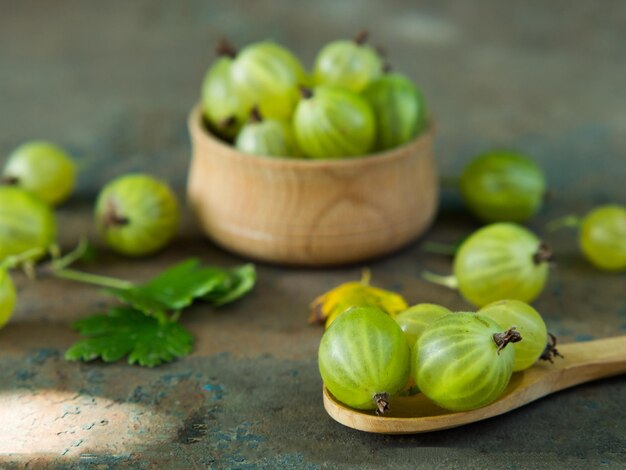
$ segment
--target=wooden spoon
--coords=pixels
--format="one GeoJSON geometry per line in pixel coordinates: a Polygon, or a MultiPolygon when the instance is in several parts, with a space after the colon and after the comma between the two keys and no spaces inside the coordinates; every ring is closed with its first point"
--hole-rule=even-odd
{"type": "Polygon", "coordinates": [[[485,407],[465,412],[453,412],[440,408],[421,394],[410,397],[396,397],[391,404],[391,411],[386,416],[377,416],[372,412],[352,409],[338,402],[324,386],[324,407],[332,418],[344,425],[362,431],[386,434],[406,434],[427,432],[452,428],[499,415],[518,408],[549,394],[586,382],[626,373],[626,335],[607,339],[558,345],[558,350],[564,357],[555,359],[554,365],[543,361],[524,371],[514,373],[508,387],[501,398],[485,407]]]}

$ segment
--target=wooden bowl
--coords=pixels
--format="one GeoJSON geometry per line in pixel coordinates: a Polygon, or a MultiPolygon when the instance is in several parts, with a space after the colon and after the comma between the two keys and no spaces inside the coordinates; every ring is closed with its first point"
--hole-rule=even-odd
{"type": "Polygon", "coordinates": [[[188,123],[192,144],[192,158],[188,182],[188,199],[205,233],[219,245],[247,257],[284,264],[323,266],[358,262],[397,250],[421,235],[433,220],[438,201],[438,186],[433,154],[433,131],[432,126],[409,144],[385,152],[363,157],[334,160],[295,159],[264,157],[242,153],[210,134],[203,124],[200,108],[196,107],[191,112],[188,123]]]}

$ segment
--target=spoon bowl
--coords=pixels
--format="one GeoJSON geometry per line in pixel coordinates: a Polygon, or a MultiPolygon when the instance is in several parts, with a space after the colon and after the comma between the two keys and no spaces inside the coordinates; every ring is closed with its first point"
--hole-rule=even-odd
{"type": "Polygon", "coordinates": [[[449,429],[496,416],[518,408],[545,396],[582,383],[626,373],[626,335],[612,338],[559,345],[558,350],[565,357],[556,359],[553,364],[543,361],[524,371],[514,373],[506,390],[498,400],[484,407],[464,412],[454,412],[440,408],[422,394],[408,397],[396,397],[391,404],[391,411],[384,416],[376,416],[373,411],[354,410],[338,402],[326,388],[323,389],[324,406],[329,415],[341,424],[362,431],[385,434],[410,434],[449,429]]]}

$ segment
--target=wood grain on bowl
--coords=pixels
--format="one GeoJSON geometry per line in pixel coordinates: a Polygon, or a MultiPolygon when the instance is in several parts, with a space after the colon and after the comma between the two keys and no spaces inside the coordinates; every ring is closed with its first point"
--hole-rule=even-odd
{"type": "Polygon", "coordinates": [[[242,153],[211,135],[202,124],[200,111],[197,107],[191,112],[189,123],[193,152],[188,183],[188,197],[202,227],[209,237],[224,248],[255,259],[286,264],[305,265],[334,265],[360,261],[392,252],[414,240],[427,229],[435,215],[438,199],[437,177],[433,152],[433,127],[408,144],[386,152],[362,157],[328,160],[295,159],[256,156],[242,153]]]}

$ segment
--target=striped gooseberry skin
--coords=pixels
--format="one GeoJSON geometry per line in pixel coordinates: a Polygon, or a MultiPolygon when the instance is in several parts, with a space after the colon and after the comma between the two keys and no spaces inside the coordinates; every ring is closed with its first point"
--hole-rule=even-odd
{"type": "Polygon", "coordinates": [[[449,315],[432,323],[422,334],[417,343],[413,359],[416,363],[417,384],[421,392],[438,405],[451,411],[462,411],[474,409],[487,405],[497,399],[504,391],[511,377],[515,355],[514,349],[509,345],[499,352],[493,335],[504,331],[496,322],[483,315],[461,312],[449,315]]]}
{"type": "Polygon", "coordinates": [[[52,209],[35,195],[19,187],[7,186],[0,186],[0,260],[12,255],[18,255],[33,249],[41,249],[42,256],[50,245],[54,242],[56,231],[56,223],[52,209]]]}
{"type": "MultiPolygon", "coordinates": [[[[433,322],[447,315],[453,313],[448,309],[439,305],[428,303],[421,303],[413,306],[397,315],[395,319],[405,334],[411,351],[411,355],[413,356],[416,343],[425,328],[433,322]]],[[[411,368],[410,377],[415,381],[416,374],[414,368],[414,361],[411,361],[411,368]]]]}
{"type": "Polygon", "coordinates": [[[398,314],[395,319],[405,334],[409,345],[413,347],[424,329],[434,321],[452,313],[450,310],[442,306],[430,303],[423,303],[412,306],[406,310],[398,314]]]}
{"type": "Polygon", "coordinates": [[[148,175],[140,174],[130,174],[118,178],[106,185],[101,192],[96,203],[96,222],[98,230],[108,245],[116,251],[128,256],[143,256],[154,253],[165,246],[173,237],[177,229],[179,218],[179,209],[176,197],[167,184],[148,175]]]}
{"type": "Polygon", "coordinates": [[[542,258],[542,248],[546,248],[533,233],[521,226],[513,223],[495,223],[477,230],[462,244],[454,259],[454,275],[457,279],[460,292],[466,299],[475,305],[481,307],[497,300],[510,299],[520,300],[528,303],[534,300],[542,291],[548,278],[548,268],[547,259],[542,258]]]}
{"type": "Polygon", "coordinates": [[[370,84],[362,94],[371,105],[376,119],[376,137],[374,147],[375,151],[384,151],[409,142],[425,128],[427,123],[427,113],[424,98],[421,92],[409,78],[397,73],[388,73],[370,84]]]}
{"type": "Polygon", "coordinates": [[[16,294],[13,282],[9,274],[6,269],[0,267],[0,329],[7,322],[12,315],[16,300],[16,294]]]}
{"type": "Polygon", "coordinates": [[[306,156],[318,159],[360,156],[368,153],[372,147],[375,135],[375,121],[373,112],[367,101],[360,96],[343,89],[325,86],[318,86],[309,92],[305,92],[296,109],[294,117],[294,130],[300,147],[306,156]]]}
{"type": "Polygon", "coordinates": [[[231,75],[232,64],[234,59],[228,56],[219,57],[213,65],[207,71],[203,80],[201,95],[203,115],[213,131],[225,139],[233,139],[247,118],[249,111],[249,105],[241,99],[235,91],[231,75]]]}
{"type": "Polygon", "coordinates": [[[299,98],[298,86],[308,81],[307,77],[298,59],[287,49],[271,41],[264,41],[252,44],[246,47],[238,53],[231,66],[231,77],[233,82],[234,90],[241,100],[249,104],[249,109],[257,105],[263,117],[277,119],[290,119],[299,98]]]}
{"type": "Polygon", "coordinates": [[[383,63],[375,49],[359,41],[337,40],[326,45],[319,53],[316,59],[313,75],[315,83],[319,85],[327,85],[340,87],[358,93],[367,87],[369,83],[378,78],[383,73],[383,63]]]}
{"type": "Polygon", "coordinates": [[[394,395],[402,389],[408,381],[410,364],[410,354],[408,345],[402,330],[391,317],[377,308],[367,307],[354,307],[340,315],[325,332],[320,343],[318,357],[320,374],[326,386],[336,399],[353,408],[368,410],[376,409],[375,395],[383,394],[394,395]]]}
{"type": "Polygon", "coordinates": [[[287,122],[270,119],[259,122],[254,122],[247,124],[242,128],[237,137],[235,143],[235,147],[240,150],[247,153],[264,156],[281,157],[299,157],[301,153],[296,141],[291,125],[287,122]]]}
{"type": "Polygon", "coordinates": [[[622,271],[626,269],[626,207],[614,204],[597,207],[583,218],[580,229],[579,242],[584,255],[592,264],[601,269],[609,271],[622,271]]]}
{"type": "Polygon", "coordinates": [[[43,141],[32,141],[21,145],[13,151],[8,160],[4,169],[3,177],[9,181],[14,180],[15,184],[35,194],[44,202],[52,206],[58,205],[69,197],[75,185],[76,173],[76,166],[70,156],[61,148],[51,142],[43,141]]]}
{"type": "Polygon", "coordinates": [[[511,345],[515,351],[515,360],[512,371],[520,371],[531,367],[539,358],[545,350],[547,342],[548,332],[544,321],[539,313],[532,307],[526,303],[516,300],[502,300],[491,303],[476,312],[493,320],[504,330],[514,325],[524,340],[511,345]]]}

